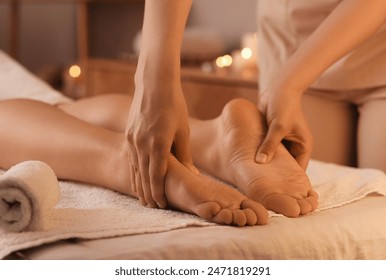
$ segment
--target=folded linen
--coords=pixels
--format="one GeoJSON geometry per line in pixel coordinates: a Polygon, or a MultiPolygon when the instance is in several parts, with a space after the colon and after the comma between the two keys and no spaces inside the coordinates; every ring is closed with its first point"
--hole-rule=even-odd
{"type": "Polygon", "coordinates": [[[48,216],[49,210],[59,202],[60,198],[60,190],[59,183],[53,170],[46,164],[40,161],[26,161],[16,165],[0,176],[0,229],[10,232],[33,231],[42,231],[48,228],[48,216]]]}

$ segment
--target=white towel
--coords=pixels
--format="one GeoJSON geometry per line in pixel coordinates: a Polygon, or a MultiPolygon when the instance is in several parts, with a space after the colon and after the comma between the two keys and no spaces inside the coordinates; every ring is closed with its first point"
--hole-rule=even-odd
{"type": "Polygon", "coordinates": [[[196,216],[176,211],[147,208],[139,204],[138,200],[101,187],[96,186],[65,181],[60,181],[61,195],[61,199],[55,208],[51,210],[47,224],[49,227],[44,231],[36,232],[26,231],[18,233],[3,232],[0,228],[0,259],[3,258],[11,252],[69,238],[76,238],[91,239],[111,237],[126,235],[161,232],[191,226],[202,226],[215,225],[196,216]]]}
{"type": "Polygon", "coordinates": [[[18,164],[9,169],[6,173],[0,176],[0,230],[7,232],[34,231],[45,231],[48,227],[49,217],[49,211],[60,201],[60,189],[58,181],[53,170],[45,163],[38,161],[27,161],[18,164]]]}
{"type": "Polygon", "coordinates": [[[362,169],[343,166],[329,163],[325,163],[314,160],[311,160],[307,170],[312,186],[319,195],[319,205],[316,211],[319,211],[344,205],[353,202],[373,193],[386,196],[386,174],[380,170],[372,169],[362,169]]]}
{"type": "Polygon", "coordinates": [[[3,100],[15,98],[25,98],[43,101],[49,104],[55,104],[72,102],[72,100],[55,90],[46,83],[35,76],[22,66],[2,51],[0,49],[0,100],[3,100]]]}
{"type": "MultiPolygon", "coordinates": [[[[46,231],[13,233],[1,232],[0,245],[0,258],[4,258],[8,254],[15,251],[36,246],[47,243],[70,238],[92,239],[136,234],[162,232],[189,226],[206,226],[215,225],[195,216],[174,211],[148,208],[140,205],[137,200],[103,188],[71,182],[60,181],[62,199],[49,215],[49,227],[46,231]]],[[[314,188],[318,192],[320,204],[317,210],[313,215],[317,215],[317,211],[340,206],[358,200],[371,193],[377,193],[381,195],[386,195],[386,176],[382,171],[367,169],[358,169],[323,163],[316,161],[311,161],[307,171],[309,175],[314,188]]]]}

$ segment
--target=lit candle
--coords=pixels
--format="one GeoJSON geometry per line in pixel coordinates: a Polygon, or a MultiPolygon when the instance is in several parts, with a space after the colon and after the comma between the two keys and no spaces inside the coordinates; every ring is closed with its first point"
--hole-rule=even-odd
{"type": "Polygon", "coordinates": [[[245,60],[251,59],[253,55],[253,51],[248,47],[244,47],[241,51],[240,54],[241,52],[241,57],[245,60]]]}
{"type": "Polygon", "coordinates": [[[251,64],[257,65],[257,59],[258,43],[257,33],[247,33],[243,35],[241,44],[242,48],[242,52],[244,53],[245,57],[248,57],[249,63],[251,67],[253,65],[251,64]]]}
{"type": "Polygon", "coordinates": [[[75,79],[79,77],[81,74],[81,68],[77,65],[72,65],[69,69],[68,71],[70,76],[71,77],[75,79]]]}
{"type": "Polygon", "coordinates": [[[68,96],[72,98],[77,99],[83,97],[85,94],[85,90],[83,82],[82,71],[81,67],[77,65],[73,65],[68,68],[68,70],[64,72],[64,79],[63,92],[68,96]]]}
{"type": "Polygon", "coordinates": [[[221,68],[225,68],[231,66],[233,62],[233,60],[232,56],[228,55],[223,55],[225,56],[221,56],[216,59],[216,63],[217,67],[221,68]]]}

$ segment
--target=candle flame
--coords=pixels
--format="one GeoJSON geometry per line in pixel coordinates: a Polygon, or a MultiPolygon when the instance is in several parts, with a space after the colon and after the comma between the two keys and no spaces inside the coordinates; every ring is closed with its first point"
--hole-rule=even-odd
{"type": "Polygon", "coordinates": [[[231,64],[232,66],[233,60],[232,56],[228,55],[223,55],[225,56],[221,56],[216,59],[216,65],[220,68],[229,67],[231,64]]]}
{"type": "Polygon", "coordinates": [[[242,49],[241,52],[241,57],[246,60],[250,59],[251,58],[253,54],[251,49],[247,47],[246,47],[242,49]]]}
{"type": "Polygon", "coordinates": [[[70,76],[73,78],[78,78],[81,74],[82,70],[81,72],[81,68],[77,65],[73,65],[69,68],[69,72],[68,70],[70,76]]]}

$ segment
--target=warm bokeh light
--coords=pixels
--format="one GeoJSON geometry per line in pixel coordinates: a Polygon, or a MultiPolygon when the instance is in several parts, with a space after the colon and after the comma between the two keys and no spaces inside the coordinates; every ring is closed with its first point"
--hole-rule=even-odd
{"type": "Polygon", "coordinates": [[[233,60],[233,58],[229,55],[223,55],[225,56],[221,56],[216,59],[216,65],[220,68],[228,67],[232,64],[233,60]]]}
{"type": "Polygon", "coordinates": [[[69,75],[73,78],[78,78],[81,74],[81,68],[77,65],[72,65],[69,69],[69,75]]]}
{"type": "Polygon", "coordinates": [[[250,59],[251,58],[253,54],[251,49],[247,47],[246,47],[242,49],[241,52],[241,57],[246,60],[250,59]]]}
{"type": "Polygon", "coordinates": [[[222,68],[225,66],[222,64],[222,57],[218,57],[216,60],[216,63],[217,67],[222,68]]]}

